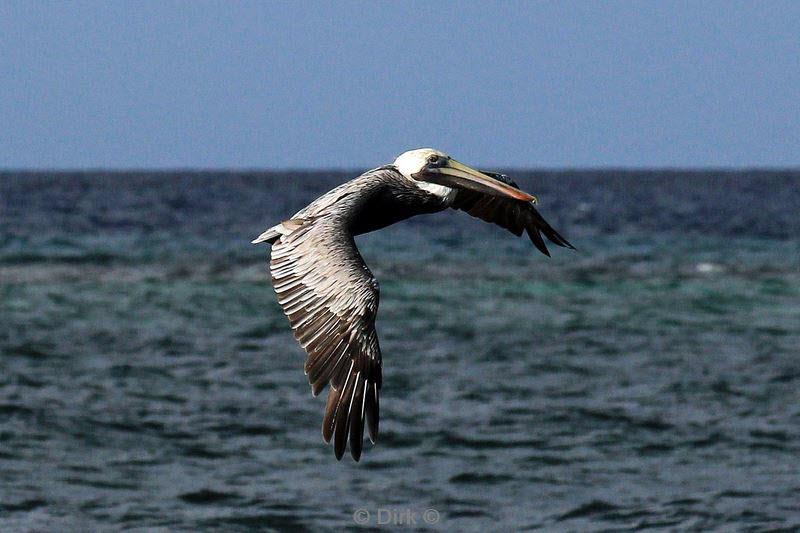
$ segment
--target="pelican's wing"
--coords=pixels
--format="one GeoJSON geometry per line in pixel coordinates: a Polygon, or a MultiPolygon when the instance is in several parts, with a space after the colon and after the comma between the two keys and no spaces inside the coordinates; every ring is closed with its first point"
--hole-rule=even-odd
{"type": "Polygon", "coordinates": [[[365,415],[370,439],[374,443],[377,437],[379,417],[379,390],[381,386],[382,367],[380,350],[375,325],[379,296],[378,285],[356,248],[354,240],[341,221],[326,217],[295,219],[285,222],[293,230],[280,236],[273,246],[271,256],[271,276],[279,303],[288,317],[296,338],[308,354],[305,369],[315,397],[329,382],[331,384],[322,430],[324,440],[329,443],[333,437],[336,459],[342,458],[349,436],[351,455],[357,462],[361,456],[365,415]]]}
{"type": "MultiPolygon", "coordinates": [[[[549,252],[542,237],[542,233],[551,241],[560,246],[575,249],[572,245],[552,227],[548,224],[531,203],[513,199],[489,195],[483,193],[460,188],[451,207],[462,210],[473,216],[477,217],[505,228],[520,237],[525,231],[535,246],[543,253],[549,256],[549,252]]],[[[481,171],[498,180],[518,188],[517,184],[505,175],[491,172],[481,171]]]]}

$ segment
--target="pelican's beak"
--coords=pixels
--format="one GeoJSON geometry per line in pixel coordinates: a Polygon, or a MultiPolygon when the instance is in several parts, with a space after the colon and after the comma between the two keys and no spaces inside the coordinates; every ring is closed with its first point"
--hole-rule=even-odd
{"type": "Polygon", "coordinates": [[[453,188],[469,189],[491,195],[515,199],[527,202],[537,203],[536,197],[469,167],[451,158],[446,165],[442,167],[427,169],[420,178],[429,182],[453,188]]]}

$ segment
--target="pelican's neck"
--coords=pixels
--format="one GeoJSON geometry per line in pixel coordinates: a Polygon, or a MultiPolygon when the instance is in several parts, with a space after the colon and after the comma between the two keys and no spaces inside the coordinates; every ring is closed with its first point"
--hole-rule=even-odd
{"type": "Polygon", "coordinates": [[[452,204],[457,192],[455,189],[444,186],[423,181],[420,181],[411,179],[410,181],[416,186],[421,189],[442,199],[448,206],[452,204]]]}
{"type": "Polygon", "coordinates": [[[452,204],[457,192],[455,189],[449,187],[420,180],[413,178],[410,171],[401,165],[400,166],[395,163],[394,167],[403,178],[407,182],[412,186],[422,190],[439,198],[448,206],[452,204]]]}

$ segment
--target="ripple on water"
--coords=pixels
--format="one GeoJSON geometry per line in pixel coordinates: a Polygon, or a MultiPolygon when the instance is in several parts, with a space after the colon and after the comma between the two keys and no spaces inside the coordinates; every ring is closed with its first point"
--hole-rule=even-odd
{"type": "Polygon", "coordinates": [[[180,494],[178,498],[187,503],[195,505],[204,505],[235,502],[243,499],[241,495],[231,492],[222,492],[209,489],[201,489],[201,490],[180,494]]]}
{"type": "Polygon", "coordinates": [[[0,503],[0,510],[10,513],[19,512],[28,512],[47,505],[50,503],[42,499],[27,499],[15,503],[5,502],[0,503]]]}
{"type": "Polygon", "coordinates": [[[465,472],[451,477],[449,480],[450,483],[465,484],[474,484],[489,485],[508,482],[513,479],[511,476],[485,473],[465,472]]]}
{"type": "Polygon", "coordinates": [[[617,506],[602,500],[592,500],[592,501],[582,504],[566,512],[558,517],[558,521],[562,521],[596,515],[604,515],[621,509],[617,506]]]}

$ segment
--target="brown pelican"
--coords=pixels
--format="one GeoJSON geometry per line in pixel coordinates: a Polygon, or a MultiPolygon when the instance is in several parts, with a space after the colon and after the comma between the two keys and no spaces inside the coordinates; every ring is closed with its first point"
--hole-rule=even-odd
{"type": "Polygon", "coordinates": [[[288,318],[296,338],[308,354],[304,368],[315,397],[330,383],[330,388],[322,428],[323,439],[329,444],[333,437],[335,457],[341,459],[349,438],[351,455],[357,462],[361,456],[365,418],[370,440],[375,444],[379,423],[379,394],[382,378],[382,360],[375,325],[380,288],[355,246],[354,236],[379,229],[419,214],[436,212],[452,207],[501,226],[520,237],[526,231],[536,248],[550,256],[541,234],[557,245],[574,249],[572,245],[548,224],[534,207],[535,197],[518,189],[516,184],[501,174],[477,171],[434,149],[418,149],[403,153],[391,164],[371,170],[323,195],[290,218],[266,230],[253,243],[267,242],[272,245],[270,268],[273,285],[280,305],[288,318]]]}

